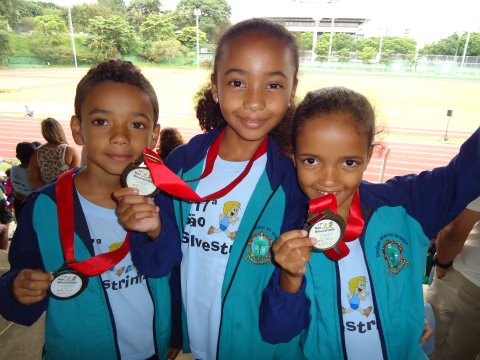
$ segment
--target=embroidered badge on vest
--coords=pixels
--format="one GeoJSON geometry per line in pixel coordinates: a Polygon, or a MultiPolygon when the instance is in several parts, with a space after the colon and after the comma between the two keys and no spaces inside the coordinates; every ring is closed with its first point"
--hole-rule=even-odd
{"type": "Polygon", "coordinates": [[[272,243],[272,239],[267,235],[263,232],[259,232],[261,233],[253,234],[248,242],[247,247],[247,254],[245,259],[249,259],[252,263],[257,264],[263,264],[271,262],[271,255],[270,250],[272,243]]]}
{"type": "Polygon", "coordinates": [[[388,273],[392,273],[397,274],[403,269],[405,265],[410,265],[406,258],[402,256],[403,250],[403,246],[398,242],[390,240],[387,240],[384,245],[382,249],[382,253],[384,258],[387,262],[388,273]]]}

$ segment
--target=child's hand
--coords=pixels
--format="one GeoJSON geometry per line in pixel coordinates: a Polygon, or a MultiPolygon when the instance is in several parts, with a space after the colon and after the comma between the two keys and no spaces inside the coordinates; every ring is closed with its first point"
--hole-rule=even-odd
{"type": "Polygon", "coordinates": [[[420,339],[420,343],[423,344],[430,339],[433,335],[433,331],[429,323],[425,318],[424,320],[424,328],[420,339]]]}
{"type": "Polygon", "coordinates": [[[127,230],[142,232],[145,232],[151,239],[155,239],[160,233],[161,229],[161,225],[159,213],[159,209],[155,204],[152,198],[138,195],[138,189],[125,187],[117,190],[112,194],[117,203],[117,207],[116,211],[120,221],[127,230]]]}
{"type": "Polygon", "coordinates": [[[53,275],[51,273],[47,273],[41,270],[23,269],[13,281],[12,292],[15,299],[20,303],[26,305],[36,303],[42,300],[46,297],[50,284],[53,279],[53,275]]]}
{"type": "Polygon", "coordinates": [[[315,240],[309,237],[307,230],[292,230],[281,235],[273,244],[272,249],[274,256],[275,262],[283,269],[280,280],[281,286],[285,291],[292,292],[297,292],[301,285],[302,277],[306,271],[306,265],[311,256],[311,250],[315,240]]]}

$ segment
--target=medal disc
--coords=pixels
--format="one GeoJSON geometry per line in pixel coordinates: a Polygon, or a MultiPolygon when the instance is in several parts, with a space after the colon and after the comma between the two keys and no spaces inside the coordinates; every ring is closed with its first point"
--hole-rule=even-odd
{"type": "Polygon", "coordinates": [[[55,276],[50,285],[49,292],[51,296],[59,300],[67,300],[79,295],[86,287],[88,283],[88,277],[73,270],[67,267],[63,267],[52,274],[55,276]]]}
{"type": "Polygon", "coordinates": [[[343,219],[338,215],[332,212],[328,211],[325,216],[320,219],[307,228],[309,233],[309,237],[316,239],[316,243],[314,245],[314,249],[320,251],[324,251],[330,249],[334,247],[340,242],[343,237],[345,230],[345,223],[343,219]]]}
{"type": "Polygon", "coordinates": [[[150,172],[148,168],[144,162],[136,162],[127,166],[124,171],[122,175],[122,181],[125,186],[130,187],[136,187],[139,191],[139,195],[146,196],[154,196],[160,191],[153,182],[150,172]]]}

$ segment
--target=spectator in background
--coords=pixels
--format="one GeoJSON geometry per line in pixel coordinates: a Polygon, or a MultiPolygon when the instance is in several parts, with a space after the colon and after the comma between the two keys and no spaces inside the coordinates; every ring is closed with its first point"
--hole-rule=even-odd
{"type": "Polygon", "coordinates": [[[17,222],[20,217],[20,214],[23,208],[25,200],[34,189],[30,181],[29,172],[29,168],[30,160],[35,150],[35,144],[28,142],[19,142],[16,147],[16,156],[20,163],[11,167],[10,177],[13,188],[13,204],[15,217],[17,222]]]}
{"type": "Polygon", "coordinates": [[[480,308],[479,304],[480,288],[480,197],[470,203],[464,211],[451,223],[439,232],[436,241],[436,247],[437,251],[434,256],[435,273],[432,284],[428,289],[426,299],[433,307],[436,319],[435,340],[435,348],[430,359],[474,359],[480,355],[480,308]]]}
{"type": "Polygon", "coordinates": [[[168,127],[161,130],[158,145],[156,150],[158,154],[162,159],[164,161],[172,150],[178,146],[184,144],[184,141],[179,131],[175,128],[168,127]]]}
{"type": "Polygon", "coordinates": [[[30,163],[30,182],[34,188],[38,188],[56,179],[58,175],[68,170],[79,166],[80,162],[80,158],[75,148],[69,146],[63,129],[60,123],[56,120],[52,118],[47,118],[42,121],[41,126],[42,135],[47,142],[36,149],[30,163]]]}
{"type": "Polygon", "coordinates": [[[10,211],[12,211],[13,207],[13,185],[11,181],[11,168],[9,168],[5,170],[6,177],[5,186],[5,194],[7,199],[9,212],[10,211]]]}

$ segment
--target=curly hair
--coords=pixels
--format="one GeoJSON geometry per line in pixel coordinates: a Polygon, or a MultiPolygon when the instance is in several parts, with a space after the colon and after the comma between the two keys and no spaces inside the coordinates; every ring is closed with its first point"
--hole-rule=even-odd
{"type": "MultiPolygon", "coordinates": [[[[297,43],[295,38],[285,27],[267,19],[257,18],[253,18],[238,23],[228,29],[222,36],[217,46],[214,61],[213,71],[211,75],[211,81],[201,87],[196,94],[197,103],[195,107],[196,113],[201,129],[207,132],[213,129],[225,126],[226,122],[221,112],[220,107],[214,100],[211,91],[211,82],[216,81],[216,75],[218,70],[217,65],[227,46],[231,41],[245,35],[250,33],[265,35],[276,38],[283,42],[292,54],[294,69],[294,84],[298,83],[299,56],[297,43]]],[[[273,138],[282,151],[286,151],[291,147],[289,133],[295,104],[291,103],[284,117],[278,125],[270,133],[273,138]]]]}
{"type": "Polygon", "coordinates": [[[168,127],[161,130],[157,150],[158,155],[164,160],[166,159],[170,152],[178,146],[184,143],[181,133],[175,128],[168,127]]]}
{"type": "Polygon", "coordinates": [[[141,70],[129,61],[118,60],[106,60],[92,67],[77,85],[74,106],[76,116],[81,120],[81,107],[91,89],[100,83],[107,81],[111,81],[119,83],[131,85],[137,88],[148,96],[152,104],[154,115],[154,122],[158,123],[159,107],[157,97],[154,88],[141,72],[141,70]]]}
{"type": "Polygon", "coordinates": [[[358,133],[366,136],[369,145],[372,145],[376,134],[375,123],[375,112],[369,100],[363,95],[353,90],[343,87],[328,87],[308,92],[295,111],[291,129],[291,140],[294,147],[297,133],[302,130],[305,125],[309,120],[336,113],[345,113],[350,114],[355,121],[358,133]]]}
{"type": "MultiPolygon", "coordinates": [[[[64,130],[60,122],[53,118],[49,117],[41,121],[41,131],[42,135],[47,142],[53,144],[57,145],[62,144],[67,144],[67,139],[64,130]]],[[[34,144],[31,145],[35,146],[34,144]]]]}

